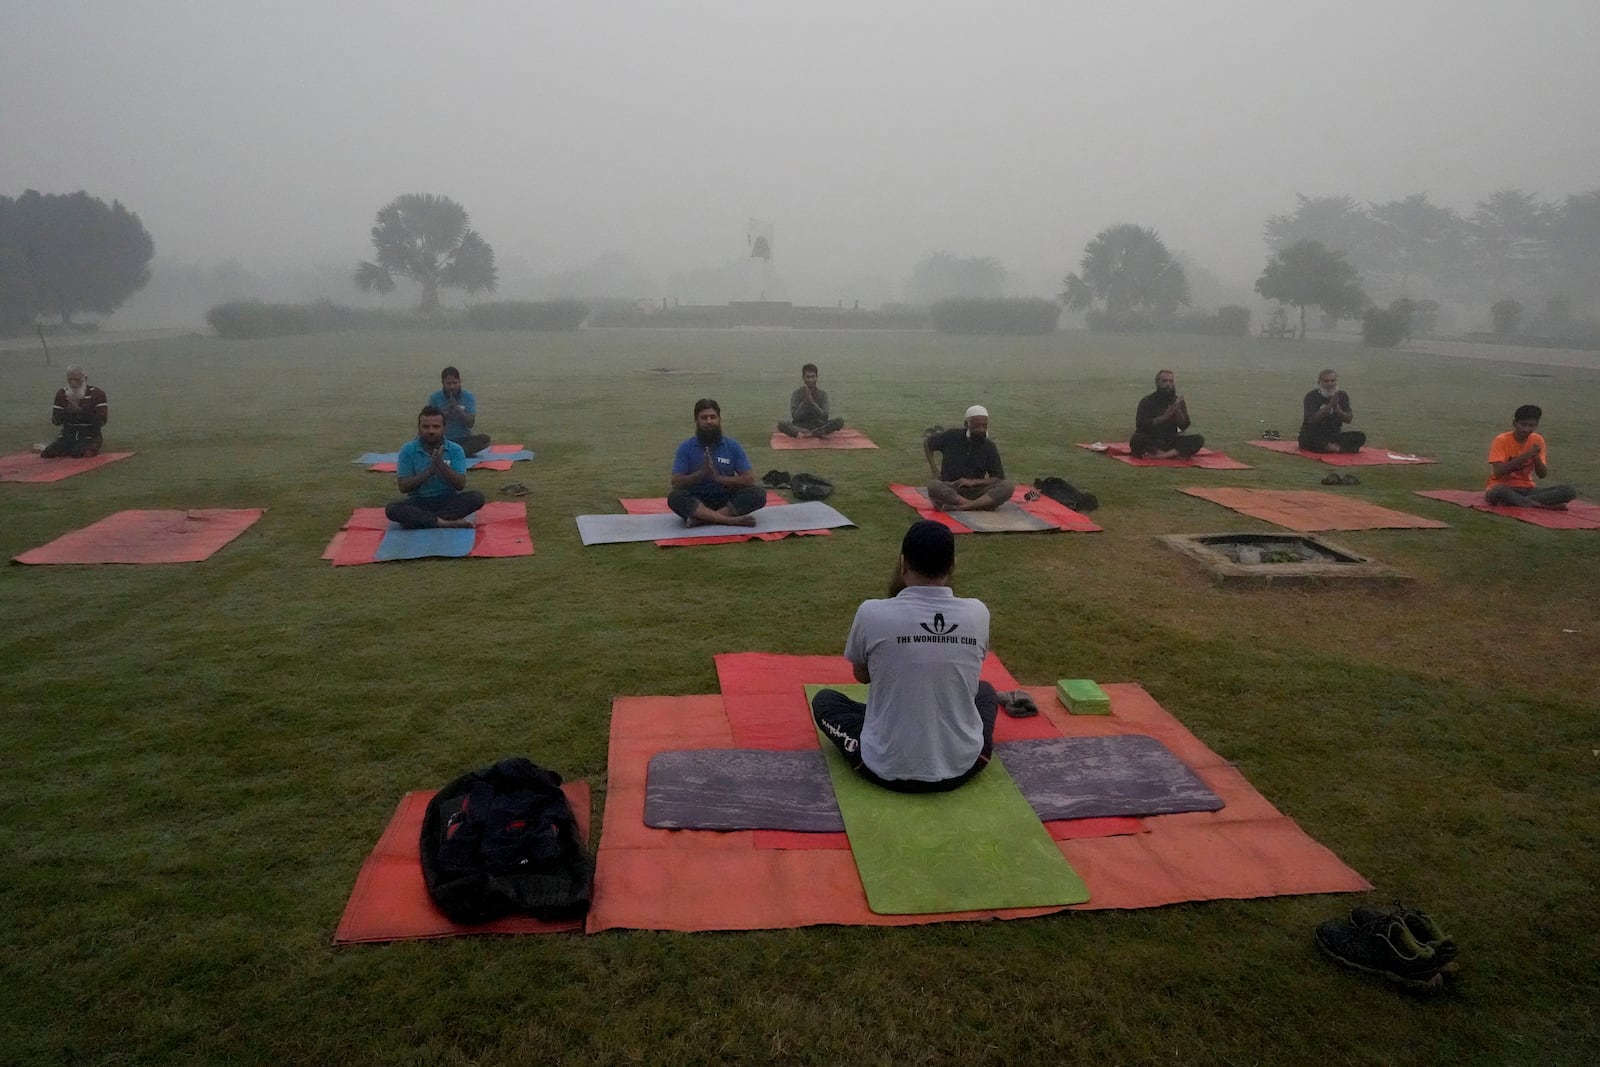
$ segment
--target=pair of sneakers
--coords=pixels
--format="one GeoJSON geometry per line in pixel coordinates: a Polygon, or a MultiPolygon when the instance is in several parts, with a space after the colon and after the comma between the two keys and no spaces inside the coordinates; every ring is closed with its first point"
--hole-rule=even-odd
{"type": "Polygon", "coordinates": [[[1323,485],[1342,485],[1351,486],[1360,484],[1359,478],[1355,475],[1351,473],[1340,474],[1336,472],[1331,472],[1321,480],[1323,485]]]}
{"type": "Polygon", "coordinates": [[[1354,908],[1347,920],[1335,919],[1319,924],[1314,934],[1318,947],[1337,962],[1357,970],[1381,975],[1408,988],[1429,991],[1442,989],[1446,974],[1454,974],[1459,967],[1457,946],[1429,915],[1396,902],[1388,911],[1362,906],[1354,908]]]}

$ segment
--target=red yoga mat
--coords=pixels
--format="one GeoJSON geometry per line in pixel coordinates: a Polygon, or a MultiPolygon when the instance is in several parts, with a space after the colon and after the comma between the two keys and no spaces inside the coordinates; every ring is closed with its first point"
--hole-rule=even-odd
{"type": "Polygon", "coordinates": [[[1491,506],[1485,502],[1483,491],[1457,490],[1434,490],[1430,491],[1415,491],[1416,495],[1457,505],[1492,514],[1507,516],[1542,527],[1553,529],[1600,529],[1600,505],[1576,500],[1568,503],[1565,510],[1524,507],[1491,506]]]}
{"type": "Polygon", "coordinates": [[[823,449],[846,450],[876,449],[879,447],[860,431],[846,428],[835,432],[824,438],[793,438],[775,431],[771,437],[770,448],[774,450],[804,450],[823,449]]]}
{"type": "Polygon", "coordinates": [[[1436,459],[1392,452],[1388,449],[1376,446],[1364,446],[1358,453],[1318,453],[1300,449],[1295,440],[1263,440],[1257,439],[1246,442],[1256,447],[1284,454],[1294,455],[1336,466],[1362,466],[1389,465],[1406,466],[1437,463],[1436,459]]]}
{"type": "Polygon", "coordinates": [[[1253,469],[1248,465],[1233,459],[1222,453],[1205,448],[1200,449],[1194,456],[1185,458],[1134,457],[1126,442],[1109,443],[1079,443],[1077,447],[1106,455],[1128,465],[1138,467],[1174,467],[1225,470],[1253,469]]]}
{"type": "Polygon", "coordinates": [[[26,452],[0,456],[0,482],[48,483],[57,481],[133,456],[134,452],[101,453],[95,457],[77,458],[64,457],[45,460],[35,453],[26,452]]]}
{"type": "MultiPolygon", "coordinates": [[[[1042,495],[1032,501],[1027,499],[1028,488],[1020,485],[1015,488],[1011,502],[1030,514],[1051,524],[1055,529],[1072,532],[1103,532],[1101,528],[1086,516],[1069,508],[1051,498],[1042,495]]],[[[921,518],[941,523],[957,534],[973,533],[971,529],[961,523],[957,513],[938,511],[931,506],[921,488],[891,482],[889,488],[894,495],[915,510],[921,518]]]]}
{"type": "MultiPolygon", "coordinates": [[[[401,800],[373,850],[364,861],[332,942],[336,944],[406,940],[478,934],[510,934],[575,932],[583,929],[583,919],[548,922],[525,916],[513,916],[470,927],[451,922],[434,904],[424,882],[420,857],[420,834],[426,808],[437,790],[407,792],[401,800]]],[[[587,782],[568,782],[561,786],[574,812],[582,838],[589,839],[591,799],[587,782]]]]}
{"type": "Polygon", "coordinates": [[[80,530],[68,533],[45,545],[14,557],[21,564],[154,564],[198,562],[209,558],[260,519],[265,509],[196,509],[192,510],[134,510],[118,512],[80,530]]]}
{"type": "MultiPolygon", "coordinates": [[[[490,501],[474,515],[477,524],[473,549],[467,557],[496,558],[533,555],[535,550],[528,528],[525,501],[490,501]]],[[[321,558],[331,561],[335,567],[374,563],[378,547],[391,525],[382,508],[358,508],[329,542],[321,558]]]]}
{"type": "MultiPolygon", "coordinates": [[[[512,460],[497,460],[490,458],[494,453],[504,453],[524,450],[525,446],[519,443],[491,445],[475,457],[477,461],[468,469],[479,470],[510,471],[514,465],[512,460]]],[[[393,473],[397,472],[397,462],[392,461],[368,465],[367,472],[393,473]]]]}

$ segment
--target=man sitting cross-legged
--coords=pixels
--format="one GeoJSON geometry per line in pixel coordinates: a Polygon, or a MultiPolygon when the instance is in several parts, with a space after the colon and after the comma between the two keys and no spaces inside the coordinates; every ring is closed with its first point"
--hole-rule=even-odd
{"type": "Polygon", "coordinates": [[[398,453],[397,476],[398,487],[408,497],[389,503],[385,509],[386,518],[408,529],[473,526],[468,516],[484,507],[485,499],[481,492],[466,490],[466,456],[460,445],[444,438],[444,415],[436,406],[428,405],[418,415],[418,436],[404,445],[398,453]]]}
{"type": "Polygon", "coordinates": [[[802,369],[802,385],[792,393],[790,401],[790,420],[777,424],[777,430],[786,436],[798,438],[824,438],[844,427],[844,419],[830,417],[828,393],[818,387],[818,367],[808,362],[802,369]]]}
{"type": "Polygon", "coordinates": [[[108,418],[108,401],[105,392],[97,386],[88,385],[86,373],[81,366],[73,365],[66,368],[67,387],[56,391],[51,414],[52,423],[60,428],[58,437],[43,448],[39,455],[46,459],[64,457],[84,458],[98,455],[102,446],[102,429],[108,418]]]}
{"type": "Polygon", "coordinates": [[[1348,394],[1338,388],[1338,373],[1331,369],[1324,369],[1319,374],[1316,388],[1307,393],[1303,399],[1303,419],[1298,435],[1298,447],[1305,451],[1324,453],[1358,453],[1365,443],[1366,435],[1359,431],[1346,430],[1342,428],[1354,419],[1348,394]]]}
{"type": "Polygon", "coordinates": [[[859,606],[844,650],[858,682],[871,684],[865,705],[831,688],[818,691],[812,703],[814,720],[856,772],[874,783],[899,792],[934,792],[955,789],[982,771],[991,758],[998,699],[993,686],[978,679],[989,645],[990,612],[980,600],[956,597],[949,585],[956,557],[953,533],[938,522],[923,520],[912,525],[905,535],[887,599],[869,599],[859,606]]]}
{"type": "Polygon", "coordinates": [[[1486,486],[1485,501],[1491,505],[1564,509],[1578,494],[1573,487],[1565,485],[1536,486],[1536,479],[1544,479],[1548,473],[1548,455],[1544,438],[1537,432],[1542,416],[1542,409],[1535,405],[1523,405],[1514,412],[1513,429],[1498,435],[1493,439],[1488,456],[1491,474],[1486,486]]]}
{"type": "Polygon", "coordinates": [[[722,433],[719,404],[713,399],[703,398],[695,402],[694,413],[697,433],[677,446],[670,478],[671,491],[667,499],[669,508],[689,525],[712,525],[753,526],[755,521],[751,513],[766,505],[766,489],[757,486],[751,463],[741,445],[722,433]]]}
{"type": "Polygon", "coordinates": [[[945,430],[926,436],[923,441],[924,455],[934,479],[927,484],[926,490],[934,509],[943,511],[992,510],[1009,501],[1014,493],[1014,484],[1006,479],[998,449],[988,435],[990,420],[987,408],[974,404],[965,413],[963,428],[945,430]],[[936,467],[933,458],[935,452],[940,453],[941,461],[936,467]]]}
{"type": "Polygon", "coordinates": [[[1156,390],[1139,401],[1136,411],[1136,428],[1129,440],[1129,450],[1134,457],[1185,458],[1195,455],[1205,445],[1202,435],[1181,433],[1191,425],[1185,397],[1177,392],[1174,371],[1162,369],[1155,378],[1156,390]]]}
{"type": "Polygon", "coordinates": [[[438,408],[445,418],[445,438],[461,446],[467,457],[473,457],[490,445],[490,435],[474,432],[476,421],[476,406],[474,394],[462,388],[460,371],[452,365],[441,371],[441,388],[430,395],[428,404],[438,408]]]}

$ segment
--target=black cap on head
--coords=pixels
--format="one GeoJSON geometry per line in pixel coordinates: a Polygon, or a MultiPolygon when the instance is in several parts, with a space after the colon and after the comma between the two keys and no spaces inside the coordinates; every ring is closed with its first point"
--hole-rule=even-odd
{"type": "Polygon", "coordinates": [[[714,410],[720,415],[720,405],[714,399],[708,398],[701,398],[695,402],[693,414],[697,417],[700,412],[707,409],[714,410]]]}
{"type": "Polygon", "coordinates": [[[953,534],[946,526],[931,520],[920,520],[909,528],[902,541],[901,554],[908,566],[917,573],[928,578],[942,578],[952,571],[955,559],[955,544],[953,534]]]}
{"type": "Polygon", "coordinates": [[[1542,419],[1542,410],[1538,405],[1526,404],[1517,408],[1513,417],[1514,421],[1537,420],[1542,419]]]}

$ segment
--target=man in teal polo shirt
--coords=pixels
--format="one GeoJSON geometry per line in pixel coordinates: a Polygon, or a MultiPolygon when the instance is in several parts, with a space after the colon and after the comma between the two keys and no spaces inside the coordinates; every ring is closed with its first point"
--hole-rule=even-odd
{"type": "Polygon", "coordinates": [[[485,500],[480,492],[466,490],[466,455],[460,445],[445,439],[443,414],[437,406],[427,405],[418,414],[418,436],[404,445],[397,455],[397,487],[408,496],[385,507],[386,518],[408,529],[474,526],[469,516],[484,506],[485,500]]]}
{"type": "Polygon", "coordinates": [[[475,456],[490,444],[490,436],[474,432],[476,421],[476,406],[474,394],[462,388],[460,371],[451,365],[441,371],[441,389],[436,391],[429,397],[428,404],[439,409],[444,417],[446,439],[459,445],[468,457],[475,456]]]}

